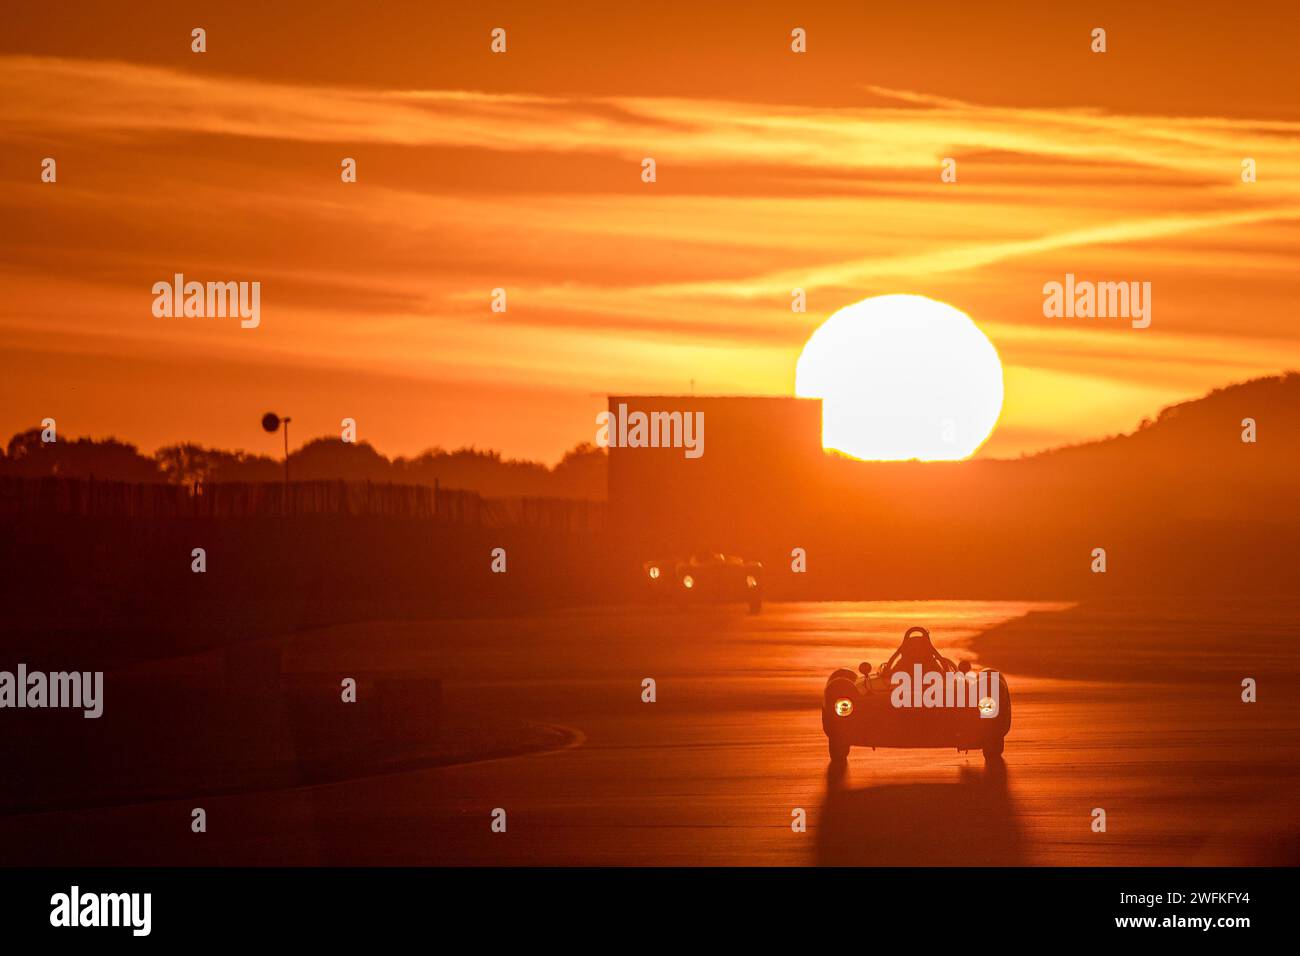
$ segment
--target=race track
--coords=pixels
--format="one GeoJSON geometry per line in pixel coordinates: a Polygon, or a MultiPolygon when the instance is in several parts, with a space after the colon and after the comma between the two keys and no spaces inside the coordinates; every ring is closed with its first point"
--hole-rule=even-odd
{"type": "MultiPolygon", "coordinates": [[[[1270,705],[1241,703],[1234,676],[1222,688],[1119,680],[1059,680],[1007,672],[1015,713],[1003,766],[987,766],[979,752],[856,750],[839,773],[829,763],[816,704],[830,669],[886,659],[908,625],[925,624],[949,657],[968,657],[973,636],[1036,607],[1068,616],[1069,607],[979,601],[769,605],[759,617],[732,606],[692,610],[582,609],[507,619],[382,623],[336,627],[285,638],[287,670],[332,675],[426,674],[441,677],[448,709],[559,725],[577,732],[564,750],[377,775],[318,786],[0,818],[3,864],[137,864],[1018,865],[1294,864],[1300,861],[1300,743],[1294,694],[1270,705]],[[208,833],[190,833],[190,809],[201,804],[208,813],[208,833]],[[491,832],[493,809],[506,810],[506,833],[491,832]],[[655,679],[657,702],[642,702],[642,679],[655,679]],[[1094,808],[1106,810],[1106,833],[1092,830],[1094,808]],[[806,812],[806,833],[790,827],[796,808],[806,812]]],[[[1050,654],[1051,628],[1044,626],[1043,653],[1050,654]]]]}

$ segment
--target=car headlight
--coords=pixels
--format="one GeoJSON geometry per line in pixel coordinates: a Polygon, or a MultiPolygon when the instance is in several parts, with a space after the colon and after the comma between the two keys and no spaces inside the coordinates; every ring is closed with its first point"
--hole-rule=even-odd
{"type": "Polygon", "coordinates": [[[851,715],[854,708],[852,700],[848,698],[838,698],[834,704],[834,710],[838,717],[847,717],[851,715]]]}
{"type": "Polygon", "coordinates": [[[660,568],[656,566],[651,566],[648,571],[648,574],[651,579],[658,579],[661,573],[660,568]]]}
{"type": "Polygon", "coordinates": [[[748,575],[745,581],[747,588],[752,589],[757,588],[758,584],[757,579],[752,575],[748,575]]]}
{"type": "Polygon", "coordinates": [[[981,716],[993,716],[997,710],[997,704],[992,697],[984,697],[979,700],[978,706],[981,716]]]}
{"type": "Polygon", "coordinates": [[[685,589],[692,589],[694,585],[694,578],[689,574],[682,577],[682,584],[685,589]]]}

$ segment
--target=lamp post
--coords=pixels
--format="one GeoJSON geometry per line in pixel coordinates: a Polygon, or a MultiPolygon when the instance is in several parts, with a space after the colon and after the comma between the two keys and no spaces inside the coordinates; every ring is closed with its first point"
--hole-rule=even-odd
{"type": "Polygon", "coordinates": [[[289,479],[288,444],[288,426],[291,420],[289,417],[279,417],[275,412],[268,412],[262,418],[261,423],[264,430],[269,433],[274,433],[283,423],[284,429],[284,482],[287,496],[289,479]]]}

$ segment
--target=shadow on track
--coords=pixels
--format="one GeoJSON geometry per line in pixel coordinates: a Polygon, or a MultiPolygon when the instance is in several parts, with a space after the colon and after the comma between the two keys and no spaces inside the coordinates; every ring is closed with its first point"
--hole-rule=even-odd
{"type": "Polygon", "coordinates": [[[1008,792],[1006,765],[1000,760],[978,768],[961,768],[957,783],[890,784],[860,789],[843,788],[845,763],[832,764],[827,772],[827,791],[819,819],[816,863],[831,866],[1007,866],[1024,864],[1023,841],[1008,792]]]}

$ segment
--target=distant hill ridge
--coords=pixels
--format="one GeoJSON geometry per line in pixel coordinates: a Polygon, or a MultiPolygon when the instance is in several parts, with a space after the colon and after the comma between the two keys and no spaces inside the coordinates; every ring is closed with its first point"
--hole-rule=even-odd
{"type": "Polygon", "coordinates": [[[1046,461],[1084,454],[1106,454],[1160,456],[1174,449],[1184,450],[1191,444],[1207,441],[1217,445],[1220,439],[1230,435],[1236,444],[1242,445],[1243,421],[1249,418],[1255,422],[1257,451],[1270,459],[1286,450],[1293,454],[1300,445],[1300,373],[1288,372],[1281,375],[1250,380],[1214,389],[1205,396],[1166,407],[1153,419],[1144,420],[1133,432],[1041,452],[1023,460],[1046,461]]]}
{"type": "MultiPolygon", "coordinates": [[[[1080,475],[1102,467],[1111,478],[1135,468],[1160,474],[1215,475],[1218,479],[1265,482],[1294,481],[1300,452],[1300,373],[1289,372],[1217,388],[1203,397],[1169,406],[1128,433],[1040,452],[1017,459],[988,459],[944,465],[946,469],[971,465],[1005,468],[1018,465],[1034,471],[1059,469],[1080,475]],[[1242,442],[1244,419],[1255,421],[1256,442],[1242,442]]],[[[338,439],[319,437],[290,454],[291,477],[303,480],[355,480],[432,485],[476,491],[488,497],[533,496],[604,499],[606,491],[607,452],[588,443],[573,448],[554,468],[532,461],[503,458],[498,452],[468,448],[451,451],[433,449],[413,458],[389,459],[367,443],[347,444],[338,439]]],[[[39,428],[16,434],[0,456],[0,474],[34,477],[50,475],[142,482],[279,481],[284,465],[272,457],[185,444],[163,447],[150,457],[141,454],[135,446],[113,438],[61,440],[53,444],[41,443],[39,428]]],[[[842,461],[841,466],[863,474],[898,464],[842,461]]],[[[902,463],[907,468],[926,467],[926,463],[902,463]]]]}

